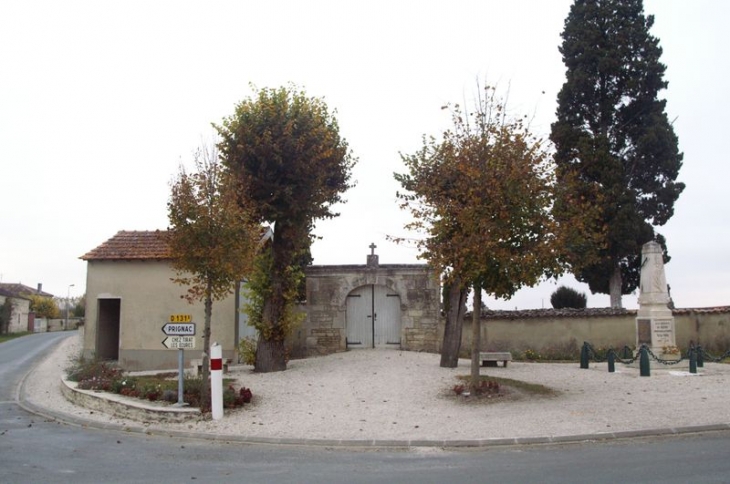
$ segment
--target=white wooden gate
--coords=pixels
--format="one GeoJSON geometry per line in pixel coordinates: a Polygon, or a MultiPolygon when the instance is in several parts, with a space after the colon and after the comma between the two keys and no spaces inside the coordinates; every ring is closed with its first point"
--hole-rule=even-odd
{"type": "Polygon", "coordinates": [[[347,344],[348,348],[366,348],[385,347],[399,349],[401,342],[401,328],[400,297],[384,286],[376,285],[365,285],[354,290],[347,296],[346,317],[347,344]]]}

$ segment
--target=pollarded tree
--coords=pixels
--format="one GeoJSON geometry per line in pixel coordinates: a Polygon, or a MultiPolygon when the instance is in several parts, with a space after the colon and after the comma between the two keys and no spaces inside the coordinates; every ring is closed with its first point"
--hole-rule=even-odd
{"type": "Polygon", "coordinates": [[[341,194],[351,187],[351,170],[355,163],[346,141],[340,136],[338,123],[322,99],[310,97],[293,87],[275,89],[260,89],[254,96],[238,104],[234,114],[217,127],[223,141],[219,145],[226,164],[237,176],[242,185],[241,199],[250,201],[258,220],[275,226],[271,247],[270,286],[263,302],[256,355],[255,370],[261,372],[286,370],[285,336],[292,325],[292,307],[298,295],[297,287],[301,278],[301,265],[311,244],[311,231],[316,220],[336,216],[331,207],[342,200],[341,194]]]}
{"type": "Polygon", "coordinates": [[[482,290],[498,298],[509,298],[521,287],[534,285],[545,276],[556,275],[560,270],[556,249],[555,228],[550,213],[553,185],[550,161],[541,141],[532,136],[522,119],[515,119],[505,113],[504,104],[495,97],[495,89],[487,87],[473,113],[462,113],[457,105],[452,112],[453,127],[444,133],[442,140],[424,139],[424,145],[417,153],[402,157],[408,173],[394,175],[406,192],[398,193],[402,208],[410,210],[414,220],[406,227],[426,233],[418,243],[422,256],[437,270],[449,276],[449,282],[459,281],[462,288],[474,287],[475,292],[474,302],[475,332],[472,350],[472,374],[478,377],[479,327],[482,290]]]}
{"type": "Polygon", "coordinates": [[[211,325],[213,303],[230,295],[237,283],[251,272],[261,230],[249,211],[239,203],[240,188],[237,180],[220,162],[217,147],[204,145],[194,153],[195,172],[189,173],[182,167],[171,185],[171,194],[168,203],[168,239],[172,264],[177,273],[174,282],[188,287],[185,297],[189,302],[203,301],[205,317],[203,335],[204,355],[202,369],[203,381],[207,381],[209,369],[211,325]]]}
{"type": "Polygon", "coordinates": [[[676,181],[683,156],[678,150],[678,140],[665,112],[665,101],[657,96],[668,85],[664,79],[665,67],[660,61],[662,50],[657,39],[649,33],[654,21],[653,16],[644,16],[642,0],[576,0],[565,22],[560,51],[567,69],[567,79],[558,96],[557,120],[552,126],[551,139],[555,145],[558,183],[562,187],[555,205],[555,217],[573,234],[566,236],[568,259],[578,280],[588,283],[592,292],[610,294],[612,307],[621,307],[621,295],[632,292],[639,283],[641,246],[654,238],[664,245],[664,238],[654,232],[654,226],[662,226],[673,214],[673,206],[685,185],[676,181]],[[592,213],[592,220],[585,219],[585,213],[592,213]],[[586,206],[593,206],[593,211],[582,210],[586,206]]]}

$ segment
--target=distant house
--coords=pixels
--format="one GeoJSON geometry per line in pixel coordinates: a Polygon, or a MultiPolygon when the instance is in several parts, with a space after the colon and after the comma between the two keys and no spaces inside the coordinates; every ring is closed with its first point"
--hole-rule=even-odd
{"type": "MultiPolygon", "coordinates": [[[[87,302],[85,331],[83,347],[84,355],[116,360],[126,370],[168,369],[177,367],[178,352],[165,348],[162,328],[174,315],[190,315],[196,324],[195,351],[184,351],[185,360],[199,359],[202,351],[203,303],[189,304],[182,297],[188,289],[172,282],[176,275],[171,265],[171,258],[164,231],[120,231],[113,237],[80,258],[87,261],[87,302]]],[[[380,265],[373,244],[365,265],[313,266],[306,268],[307,301],[298,308],[306,314],[306,319],[289,337],[286,344],[292,357],[331,353],[351,349],[375,347],[424,351],[438,351],[439,280],[425,264],[380,265]]],[[[240,310],[245,293],[239,289],[225,300],[214,302],[211,340],[221,343],[224,358],[234,358],[238,340],[254,333],[246,324],[244,315],[240,310]]],[[[263,239],[273,236],[269,229],[263,239]]]]}
{"type": "MultiPolygon", "coordinates": [[[[0,283],[0,305],[4,305],[7,299],[11,300],[12,308],[10,318],[7,328],[7,333],[14,333],[34,330],[34,318],[30,310],[30,295],[38,295],[45,297],[53,298],[53,295],[42,291],[42,284],[38,285],[37,289],[32,288],[19,283],[0,283]]],[[[6,328],[2,328],[3,333],[6,328]]]]}

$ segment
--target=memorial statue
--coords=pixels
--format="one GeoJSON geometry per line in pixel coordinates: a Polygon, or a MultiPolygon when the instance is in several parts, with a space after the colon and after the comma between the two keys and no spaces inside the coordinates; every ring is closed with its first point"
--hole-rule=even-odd
{"type": "Polygon", "coordinates": [[[662,250],[661,245],[653,241],[645,244],[642,249],[642,264],[640,276],[640,288],[639,305],[667,305],[669,302],[668,288],[665,275],[662,250]]]}
{"type": "Polygon", "coordinates": [[[636,322],[637,348],[641,345],[647,345],[653,353],[665,359],[679,359],[680,355],[676,350],[675,321],[669,305],[670,301],[669,290],[665,277],[662,248],[657,242],[652,241],[645,244],[642,248],[642,264],[640,276],[640,292],[638,300],[639,306],[636,322]]]}

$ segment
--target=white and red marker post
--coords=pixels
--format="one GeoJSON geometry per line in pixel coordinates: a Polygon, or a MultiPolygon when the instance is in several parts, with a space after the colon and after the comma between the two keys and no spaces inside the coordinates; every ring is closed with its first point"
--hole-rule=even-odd
{"type": "Polygon", "coordinates": [[[223,379],[222,350],[221,345],[217,343],[213,343],[210,349],[211,361],[210,359],[211,379],[211,404],[212,418],[215,420],[219,420],[223,418],[223,379]]]}

